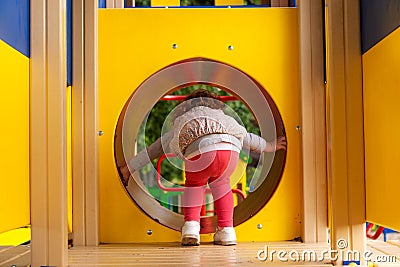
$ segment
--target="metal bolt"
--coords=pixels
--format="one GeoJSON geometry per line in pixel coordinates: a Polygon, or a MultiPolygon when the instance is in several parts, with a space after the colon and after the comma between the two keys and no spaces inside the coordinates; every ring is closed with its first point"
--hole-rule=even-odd
{"type": "Polygon", "coordinates": [[[98,133],[99,136],[101,136],[105,133],[101,130],[99,130],[98,133]]]}
{"type": "Polygon", "coordinates": [[[147,235],[152,235],[152,230],[147,230],[147,235]]]}
{"type": "Polygon", "coordinates": [[[177,44],[173,44],[172,47],[173,49],[177,49],[178,47],[178,45],[177,44]]]}
{"type": "Polygon", "coordinates": [[[301,129],[300,125],[297,125],[296,128],[297,132],[298,131],[301,129]]]}
{"type": "Polygon", "coordinates": [[[234,50],[233,45],[229,45],[228,48],[228,50],[233,50],[233,48],[234,50]]]}
{"type": "Polygon", "coordinates": [[[263,225],[261,224],[257,224],[257,228],[260,229],[264,228],[263,227],[263,225]]]}

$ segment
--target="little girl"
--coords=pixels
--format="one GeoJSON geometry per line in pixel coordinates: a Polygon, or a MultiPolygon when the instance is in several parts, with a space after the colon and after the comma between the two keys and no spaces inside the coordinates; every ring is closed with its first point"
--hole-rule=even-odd
{"type": "Polygon", "coordinates": [[[286,149],[286,141],[283,136],[272,142],[267,142],[262,138],[246,131],[233,117],[226,115],[223,111],[225,104],[219,101],[217,96],[204,88],[193,92],[174,111],[173,128],[148,147],[140,152],[129,161],[129,166],[119,167],[125,187],[132,173],[141,168],[152,160],[164,154],[163,148],[169,147],[176,155],[184,160],[186,180],[182,199],[184,218],[185,223],[182,228],[181,239],[182,245],[191,246],[200,245],[200,214],[203,203],[204,191],[208,183],[213,196],[214,205],[218,219],[218,225],[214,238],[214,243],[222,245],[236,245],[236,235],[233,226],[233,213],[234,207],[233,196],[230,185],[230,178],[237,165],[240,150],[244,148],[258,153],[267,152],[273,152],[280,149],[286,149]]]}

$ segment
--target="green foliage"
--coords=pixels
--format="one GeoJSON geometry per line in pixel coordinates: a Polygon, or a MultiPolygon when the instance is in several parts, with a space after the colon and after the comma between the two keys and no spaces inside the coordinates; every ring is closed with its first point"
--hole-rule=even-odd
{"type": "Polygon", "coordinates": [[[181,0],[180,2],[181,6],[214,6],[214,0],[181,0]]]}

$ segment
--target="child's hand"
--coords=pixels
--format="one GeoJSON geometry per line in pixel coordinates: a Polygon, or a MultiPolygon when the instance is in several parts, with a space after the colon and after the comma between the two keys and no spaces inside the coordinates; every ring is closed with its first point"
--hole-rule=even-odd
{"type": "MultiPolygon", "coordinates": [[[[131,173],[127,165],[124,165],[119,167],[120,175],[122,175],[122,180],[123,184],[125,187],[128,186],[129,179],[131,175],[131,173]]],[[[133,172],[135,171],[133,170],[132,170],[133,172]]]]}
{"type": "Polygon", "coordinates": [[[281,136],[276,139],[276,140],[269,142],[267,142],[267,145],[265,149],[265,152],[273,152],[279,150],[286,150],[287,143],[286,140],[287,139],[283,136],[281,136]]]}

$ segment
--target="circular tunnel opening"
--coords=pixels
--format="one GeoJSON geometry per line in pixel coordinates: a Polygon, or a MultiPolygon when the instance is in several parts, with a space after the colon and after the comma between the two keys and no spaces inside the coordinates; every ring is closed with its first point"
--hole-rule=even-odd
{"type": "MultiPolygon", "coordinates": [[[[212,60],[201,58],[194,58],[175,63],[160,70],[149,77],[134,91],[127,101],[119,117],[116,129],[114,146],[116,166],[120,166],[126,163],[130,158],[147,145],[152,142],[145,133],[147,124],[147,131],[156,136],[160,133],[154,129],[154,124],[148,125],[151,110],[162,102],[166,103],[171,95],[183,95],[199,87],[214,91],[235,101],[242,110],[237,109],[240,119],[244,120],[249,132],[248,119],[256,126],[249,131],[260,135],[268,141],[285,135],[283,122],[276,106],[269,94],[261,85],[244,72],[227,64],[212,60]],[[247,117],[242,118],[245,112],[247,117]]],[[[234,211],[234,226],[239,225],[253,216],[267,204],[279,184],[284,168],[286,156],[286,151],[279,150],[274,153],[262,153],[266,156],[259,157],[245,154],[241,156],[246,171],[245,182],[240,178],[236,178],[232,185],[237,194],[237,199],[234,211]],[[256,167],[253,172],[249,171],[250,165],[256,167]],[[248,157],[256,161],[248,164],[248,157]]],[[[135,172],[126,187],[126,192],[142,211],[154,220],[172,229],[180,230],[183,223],[183,216],[180,209],[179,198],[182,181],[173,181],[166,175],[158,175],[157,165],[148,164],[144,170],[135,172]],[[156,180],[160,178],[165,190],[155,187],[156,180]],[[177,188],[172,191],[167,188],[177,188]]],[[[201,233],[207,233],[214,232],[218,220],[212,211],[212,199],[207,210],[207,205],[201,219],[201,233]]],[[[234,110],[236,105],[230,105],[234,110]]]]}

